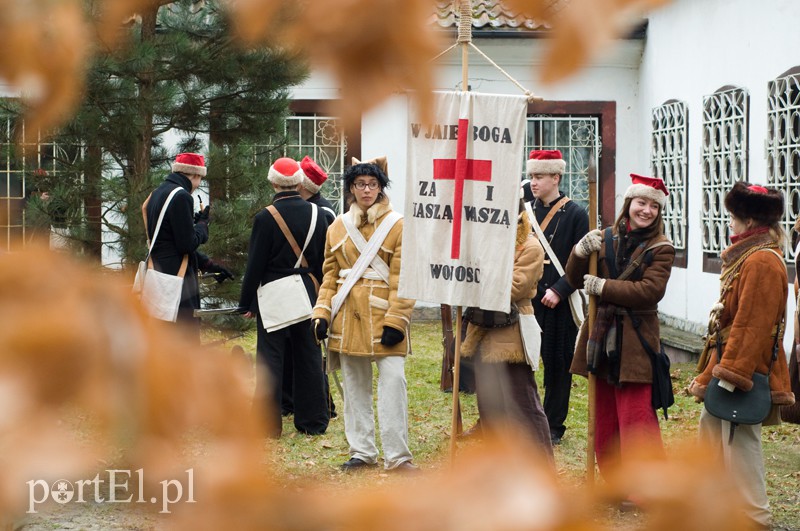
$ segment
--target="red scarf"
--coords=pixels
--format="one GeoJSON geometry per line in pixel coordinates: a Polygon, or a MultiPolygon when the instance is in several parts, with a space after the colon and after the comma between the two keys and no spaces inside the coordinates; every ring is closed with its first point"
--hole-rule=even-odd
{"type": "Polygon", "coordinates": [[[731,235],[730,238],[732,244],[735,244],[743,239],[754,235],[767,233],[771,227],[767,226],[761,226],[744,232],[739,234],[731,235]]]}

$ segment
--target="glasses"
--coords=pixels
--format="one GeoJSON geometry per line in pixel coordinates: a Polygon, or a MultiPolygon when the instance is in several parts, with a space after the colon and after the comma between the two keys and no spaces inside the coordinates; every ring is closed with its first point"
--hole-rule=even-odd
{"type": "Polygon", "coordinates": [[[368,182],[359,181],[354,183],[355,188],[359,190],[364,190],[365,188],[369,188],[370,190],[374,190],[379,188],[380,184],[376,181],[368,182]]]}

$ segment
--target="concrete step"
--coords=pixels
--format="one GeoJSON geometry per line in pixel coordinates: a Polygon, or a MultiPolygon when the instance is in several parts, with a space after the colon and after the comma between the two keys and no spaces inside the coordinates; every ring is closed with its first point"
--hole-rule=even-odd
{"type": "Polygon", "coordinates": [[[704,347],[704,341],[701,335],[683,330],[662,323],[660,324],[661,340],[665,352],[673,363],[696,362],[704,347]]]}

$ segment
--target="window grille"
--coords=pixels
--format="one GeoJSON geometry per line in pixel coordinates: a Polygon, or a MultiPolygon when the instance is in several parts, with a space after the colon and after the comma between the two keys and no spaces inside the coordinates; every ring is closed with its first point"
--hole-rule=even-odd
{"type": "Polygon", "coordinates": [[[718,256],[727,245],[729,238],[728,215],[724,205],[724,197],[735,181],[748,181],[748,121],[749,93],[743,88],[724,87],[711,95],[703,98],[702,152],[702,250],[707,255],[718,256]]]}
{"type": "Polygon", "coordinates": [[[687,155],[688,129],[687,108],[685,102],[675,101],[656,107],[652,110],[651,169],[653,175],[664,180],[668,190],[667,205],[663,214],[666,235],[671,239],[677,252],[686,250],[687,218],[687,155]]]}
{"type": "Polygon", "coordinates": [[[346,141],[345,137],[338,128],[338,119],[328,116],[306,115],[295,115],[287,118],[286,125],[287,144],[285,150],[285,156],[292,157],[299,161],[308,154],[328,175],[328,179],[324,184],[320,193],[332,203],[337,213],[341,213],[343,201],[342,176],[345,168],[346,141]]]}
{"type": "Polygon", "coordinates": [[[601,146],[599,131],[599,119],[595,117],[545,116],[528,116],[524,160],[526,160],[531,149],[560,150],[566,163],[566,168],[558,188],[573,201],[579,204],[588,211],[589,200],[588,171],[590,158],[594,157],[595,167],[599,167],[599,157],[601,146]]]}
{"type": "MultiPolygon", "coordinates": [[[[29,201],[33,195],[45,192],[52,193],[52,190],[37,189],[29,179],[33,174],[38,173],[47,177],[48,182],[58,182],[59,167],[61,162],[72,160],[59,145],[51,143],[34,143],[19,145],[15,144],[15,121],[7,116],[0,119],[0,251],[13,251],[22,249],[33,236],[34,230],[27,221],[29,201]]],[[[50,219],[50,225],[57,224],[55,220],[50,219]]]]}
{"type": "MultiPolygon", "coordinates": [[[[766,144],[767,168],[767,182],[782,191],[785,198],[785,213],[781,223],[786,233],[790,234],[800,211],[800,74],[797,69],[793,69],[782,76],[768,83],[767,137],[766,144]]],[[[784,255],[788,260],[794,262],[795,252],[787,238],[784,249],[784,255]]]]}

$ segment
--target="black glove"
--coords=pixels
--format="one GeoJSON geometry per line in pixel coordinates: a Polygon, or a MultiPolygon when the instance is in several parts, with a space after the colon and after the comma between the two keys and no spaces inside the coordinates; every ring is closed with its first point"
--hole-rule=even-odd
{"type": "Polygon", "coordinates": [[[226,268],[209,260],[208,261],[203,269],[207,273],[212,273],[215,280],[220,283],[227,279],[233,280],[234,276],[232,272],[226,268]]]}
{"type": "Polygon", "coordinates": [[[404,333],[394,328],[387,326],[383,326],[383,332],[382,337],[380,343],[385,346],[393,346],[401,342],[405,338],[404,333]]]}
{"type": "Polygon", "coordinates": [[[195,224],[202,222],[208,224],[210,223],[210,205],[206,205],[202,210],[195,213],[194,216],[194,220],[195,224]]]}
{"type": "Polygon", "coordinates": [[[312,333],[318,343],[321,342],[328,337],[327,333],[328,325],[327,321],[323,319],[318,318],[312,320],[311,325],[312,329],[312,333]]]}

